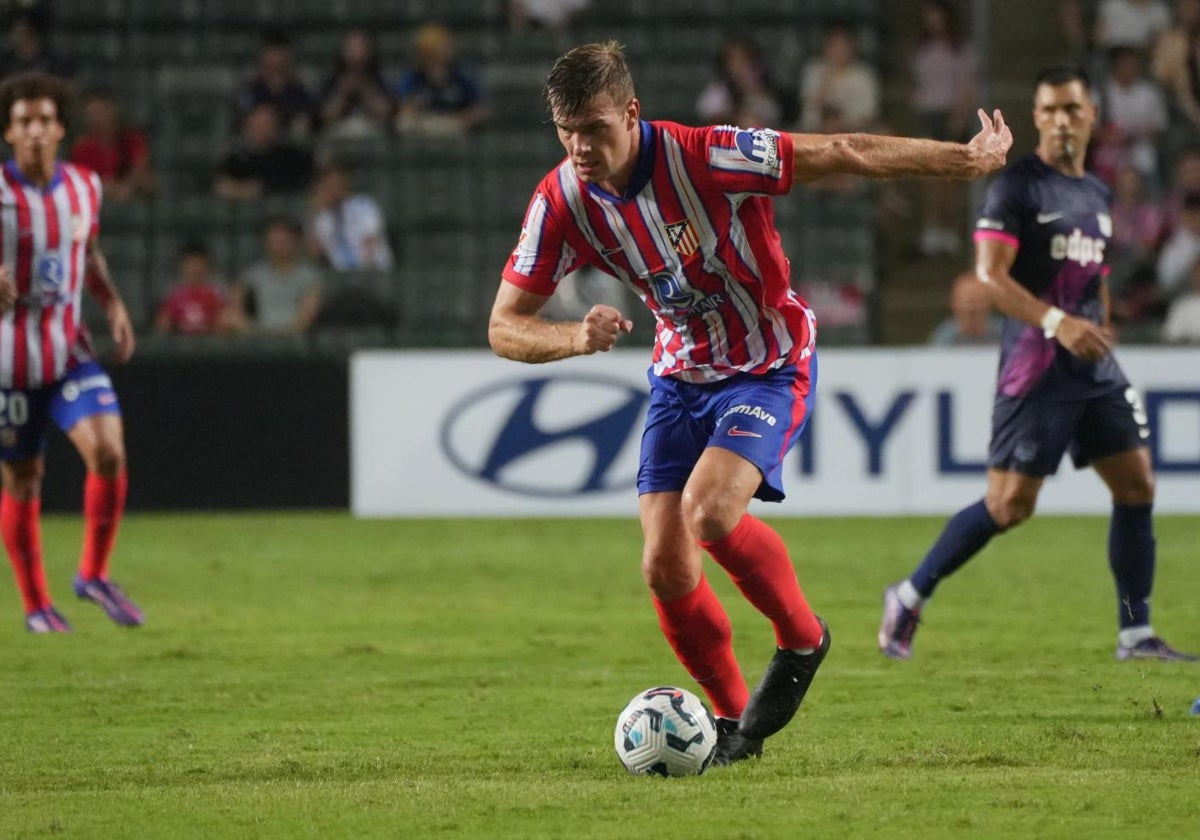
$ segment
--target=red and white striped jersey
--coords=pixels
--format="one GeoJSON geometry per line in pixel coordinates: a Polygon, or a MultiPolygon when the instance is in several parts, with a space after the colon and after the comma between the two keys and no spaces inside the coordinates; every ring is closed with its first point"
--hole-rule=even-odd
{"type": "Polygon", "coordinates": [[[0,319],[0,388],[30,389],[52,384],[93,354],[81,320],[81,302],[88,239],[98,232],[101,197],[101,181],[93,171],[69,163],[59,163],[51,183],[43,190],[24,178],[11,160],[0,169],[0,263],[7,267],[17,290],[17,304],[0,319]]]}
{"type": "Polygon", "coordinates": [[[638,162],[625,195],[619,198],[579,179],[567,158],[540,182],[527,209],[520,240],[503,270],[503,279],[525,290],[550,296],[563,276],[587,264],[618,278],[635,291],[657,318],[653,372],[691,382],[719,381],[741,372],[761,373],[809,356],[815,340],[815,317],[805,302],[791,289],[789,264],[782,249],[770,196],[786,194],[792,185],[794,148],[790,136],[770,130],[722,126],[695,128],[668,122],[642,122],[638,162]]]}

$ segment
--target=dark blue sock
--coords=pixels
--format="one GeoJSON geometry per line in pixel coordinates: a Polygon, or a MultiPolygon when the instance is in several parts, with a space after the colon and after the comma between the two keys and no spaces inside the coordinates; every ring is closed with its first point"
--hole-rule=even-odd
{"type": "Polygon", "coordinates": [[[1108,545],[1109,564],[1117,587],[1120,628],[1147,625],[1150,620],[1149,598],[1152,590],[1155,566],[1155,542],[1152,523],[1152,505],[1118,505],[1113,506],[1108,545]]]}
{"type": "Polygon", "coordinates": [[[931,595],[941,579],[955,572],[987,544],[999,529],[987,510],[983,499],[961,510],[948,521],[941,535],[910,579],[915,589],[925,598],[931,595]]]}

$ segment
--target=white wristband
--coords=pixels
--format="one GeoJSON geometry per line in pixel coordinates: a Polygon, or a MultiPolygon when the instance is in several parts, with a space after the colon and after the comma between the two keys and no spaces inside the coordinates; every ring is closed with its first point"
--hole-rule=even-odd
{"type": "Polygon", "coordinates": [[[1045,336],[1048,340],[1054,338],[1061,324],[1066,317],[1066,313],[1061,309],[1057,307],[1051,306],[1045,313],[1041,320],[1041,326],[1045,336]]]}

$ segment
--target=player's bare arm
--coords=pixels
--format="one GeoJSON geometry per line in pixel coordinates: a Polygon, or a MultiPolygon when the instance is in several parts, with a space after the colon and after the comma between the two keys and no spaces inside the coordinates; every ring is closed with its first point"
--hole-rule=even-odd
{"type": "Polygon", "coordinates": [[[528,363],[542,363],[570,357],[609,351],[615,344],[619,335],[632,331],[632,322],[611,306],[595,305],[580,322],[551,322],[538,315],[548,298],[526,291],[507,281],[502,281],[491,313],[488,336],[491,347],[501,357],[528,363]]]}
{"type": "Polygon", "coordinates": [[[794,180],[804,182],[835,174],[849,174],[881,179],[911,176],[922,176],[955,179],[973,179],[1003,168],[1013,141],[1012,135],[999,109],[990,117],[981,108],[978,113],[982,129],[966,144],[911,138],[865,134],[822,135],[791,134],[795,147],[794,180]]]}
{"type": "Polygon", "coordinates": [[[1040,300],[1012,278],[1010,272],[1017,254],[1017,247],[1000,240],[986,239],[978,242],[976,248],[976,271],[979,277],[989,288],[994,306],[1006,315],[1050,331],[1055,339],[1074,355],[1094,362],[1111,352],[1111,343],[1102,329],[1088,320],[1064,313],[1040,300]]]}
{"type": "Polygon", "coordinates": [[[111,334],[115,344],[115,358],[117,362],[124,363],[132,357],[135,345],[135,338],[129,314],[111,278],[106,259],[100,250],[95,236],[88,241],[85,277],[85,287],[101,306],[108,320],[111,334]]]}
{"type": "Polygon", "coordinates": [[[15,304],[17,296],[17,291],[14,283],[11,278],[11,272],[7,266],[0,266],[0,316],[12,309],[15,304]]]}

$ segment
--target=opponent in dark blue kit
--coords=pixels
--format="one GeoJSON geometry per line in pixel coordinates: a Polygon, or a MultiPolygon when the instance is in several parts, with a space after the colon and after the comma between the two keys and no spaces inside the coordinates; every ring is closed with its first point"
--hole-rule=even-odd
{"type": "Polygon", "coordinates": [[[1034,118],[1039,134],[1038,149],[1003,172],[992,184],[976,228],[976,273],[1006,318],[993,416],[986,497],[956,514],[912,576],[885,589],[883,617],[878,637],[881,652],[894,659],[908,659],[921,611],[941,580],[960,568],[998,533],[1020,524],[1032,514],[1045,476],[1053,474],[1068,450],[1076,467],[1092,466],[1109,487],[1114,502],[1107,551],[1118,594],[1118,659],[1195,660],[1167,645],[1151,628],[1149,606],[1156,559],[1151,515],[1155,483],[1147,447],[1149,431],[1141,401],[1113,357],[1108,333],[1105,255],[1112,232],[1109,189],[1084,169],[1084,157],[1097,115],[1083,71],[1057,67],[1040,75],[1035,89],[1034,118]]]}

